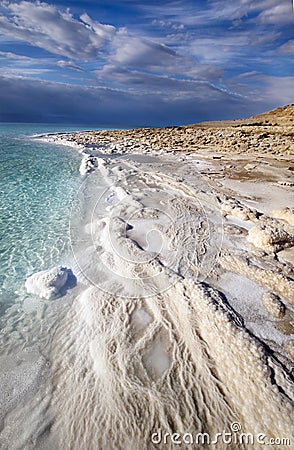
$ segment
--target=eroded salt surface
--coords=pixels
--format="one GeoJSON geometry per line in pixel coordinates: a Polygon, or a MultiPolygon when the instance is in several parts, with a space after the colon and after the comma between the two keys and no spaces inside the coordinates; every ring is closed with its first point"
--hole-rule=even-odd
{"type": "MultiPolygon", "coordinates": [[[[8,412],[20,403],[27,395],[32,394],[38,389],[41,380],[44,379],[47,374],[47,362],[45,358],[36,351],[30,353],[26,352],[27,353],[16,354],[13,358],[9,357],[1,357],[0,360],[1,365],[0,372],[0,384],[1,388],[0,393],[0,431],[3,426],[2,422],[8,412]]],[[[1,442],[1,432],[0,434],[0,444],[1,442]]]]}
{"type": "MultiPolygon", "coordinates": [[[[153,430],[160,428],[168,432],[186,430],[196,433],[202,430],[213,435],[217,430],[228,429],[232,420],[239,420],[244,432],[263,432],[270,436],[289,434],[293,411],[289,398],[291,385],[282,368],[272,360],[261,343],[246,331],[238,313],[244,316],[250,330],[266,340],[270,337],[284,344],[283,333],[272,334],[273,328],[261,301],[261,295],[266,289],[259,284],[262,278],[266,279],[266,285],[292,288],[282,275],[272,273],[266,278],[265,271],[260,268],[247,265],[243,259],[223,259],[223,266],[230,270],[237,266],[242,274],[230,284],[227,278],[221,288],[235,291],[235,300],[228,295],[226,300],[206,283],[197,283],[190,272],[180,275],[182,267],[178,260],[169,266],[160,251],[154,259],[152,255],[159,245],[147,245],[149,228],[160,228],[169,247],[180,247],[182,256],[190,257],[191,244],[196,245],[196,258],[192,260],[197,274],[197,263],[209,249],[207,237],[213,242],[213,226],[199,227],[194,240],[184,241],[190,228],[177,228],[176,214],[174,223],[158,222],[158,216],[147,215],[150,197],[139,194],[149,191],[149,186],[168,189],[173,194],[169,199],[159,196],[162,213],[173,203],[175,212],[181,211],[181,220],[190,223],[192,193],[187,187],[149,173],[134,175],[134,171],[126,184],[122,181],[119,189],[111,189],[115,196],[106,196],[108,217],[103,217],[86,230],[96,244],[96,250],[99,257],[95,266],[95,257],[87,269],[89,276],[96,282],[98,260],[110,271],[123,276],[116,282],[121,284],[121,296],[117,295],[110,280],[105,291],[92,285],[80,297],[63,323],[55,342],[55,381],[62,393],[57,390],[54,396],[54,406],[60,411],[53,429],[60,434],[61,445],[65,445],[74,433],[73,448],[90,447],[93,440],[99,448],[154,448],[149,438],[153,430]],[[138,207],[140,211],[143,205],[147,213],[133,219],[138,207]],[[260,329],[260,320],[265,320],[268,325],[260,329]],[[130,286],[137,294],[130,299],[130,286]],[[158,273],[165,274],[162,280],[155,277],[158,273]],[[164,290],[165,282],[170,282],[169,288],[164,290]],[[245,288],[247,301],[242,302],[245,288]],[[133,194],[132,183],[137,187],[133,194]],[[73,390],[77,395],[69,396],[73,390]]],[[[100,168],[108,180],[113,178],[112,165],[103,163],[100,168]]],[[[257,213],[248,210],[242,220],[257,218],[257,213]]],[[[221,223],[211,212],[207,219],[221,223]]],[[[193,208],[194,223],[200,210],[193,208]]],[[[237,213],[243,206],[237,204],[237,213]]]]}
{"type": "Polygon", "coordinates": [[[286,248],[294,246],[294,234],[286,231],[284,229],[268,225],[262,224],[262,225],[254,227],[249,230],[248,237],[248,241],[257,247],[262,249],[268,252],[277,252],[286,248]]]}
{"type": "MultiPolygon", "coordinates": [[[[241,221],[258,223],[260,219],[257,209],[245,208],[240,200],[219,196],[196,175],[193,187],[180,181],[180,171],[186,168],[177,164],[178,181],[154,168],[142,170],[130,161],[116,162],[99,158],[95,172],[88,178],[104,182],[105,193],[87,196],[88,208],[83,215],[84,222],[72,236],[74,252],[84,285],[76,299],[54,329],[50,346],[52,369],[50,400],[50,423],[45,430],[30,432],[25,442],[36,442],[36,435],[48,434],[54,438],[50,448],[93,449],[175,449],[171,442],[161,446],[151,444],[151,435],[159,429],[169,433],[208,433],[212,438],[223,430],[230,431],[231,422],[238,421],[244,433],[265,433],[269,439],[284,436],[290,437],[293,421],[293,386],[285,368],[267,352],[262,340],[276,339],[278,343],[286,345],[284,335],[274,330],[260,299],[266,290],[278,294],[287,302],[292,301],[293,283],[290,267],[286,275],[273,258],[268,260],[270,271],[229,246],[227,253],[222,247],[220,211],[241,221]],[[212,281],[218,278],[220,293],[212,287],[212,281]],[[162,240],[152,239],[154,230],[162,235],[162,240]],[[260,328],[262,319],[267,324],[260,328]]],[[[43,294],[45,278],[45,296],[52,287],[59,291],[63,283],[50,285],[48,274],[30,283],[43,294]]],[[[236,444],[220,444],[215,448],[236,450],[236,444]]],[[[245,242],[249,227],[245,226],[239,237],[245,242]]],[[[2,433],[9,435],[10,424],[8,419],[2,433]]],[[[32,402],[29,408],[33,416],[38,406],[32,402]]],[[[238,449],[251,448],[238,443],[238,449]]]]}
{"type": "Polygon", "coordinates": [[[294,208],[286,207],[287,208],[277,210],[273,210],[272,213],[271,213],[274,218],[281,219],[285,221],[291,225],[294,226],[294,208]]]}

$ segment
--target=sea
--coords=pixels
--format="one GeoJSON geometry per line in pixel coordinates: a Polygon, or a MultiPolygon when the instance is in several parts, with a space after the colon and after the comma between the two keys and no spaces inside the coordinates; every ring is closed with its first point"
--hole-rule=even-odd
{"type": "Polygon", "coordinates": [[[28,294],[25,288],[26,279],[35,272],[47,270],[59,265],[71,267],[73,259],[70,237],[70,222],[77,197],[81,195],[81,187],[84,181],[79,172],[81,156],[77,149],[69,146],[51,143],[38,139],[42,134],[97,129],[98,127],[88,126],[44,124],[14,124],[0,123],[0,448],[19,449],[41,448],[39,444],[32,447],[27,435],[40,434],[35,428],[41,422],[46,428],[50,420],[46,415],[45,409],[40,409],[37,396],[43,388],[43,399],[48,395],[49,380],[50,341],[68,307],[68,295],[57,301],[47,301],[28,294]],[[29,425],[30,413],[34,400],[38,418],[29,425]]]}
{"type": "Polygon", "coordinates": [[[70,253],[69,230],[69,218],[73,202],[75,198],[81,183],[79,168],[81,157],[75,148],[44,142],[34,137],[44,133],[70,131],[84,129],[92,129],[92,127],[62,126],[39,124],[1,124],[0,126],[0,313],[24,295],[24,285],[26,278],[34,272],[46,269],[63,263],[70,253]]]}

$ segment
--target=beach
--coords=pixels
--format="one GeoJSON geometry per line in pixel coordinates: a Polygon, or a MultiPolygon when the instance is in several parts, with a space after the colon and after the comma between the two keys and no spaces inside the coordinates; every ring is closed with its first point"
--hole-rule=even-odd
{"type": "MultiPolygon", "coordinates": [[[[80,185],[73,200],[69,221],[69,228],[72,257],[64,263],[47,290],[42,276],[26,282],[28,293],[45,298],[46,311],[43,315],[34,311],[27,321],[35,321],[35,331],[46,352],[22,364],[27,364],[29,394],[8,405],[0,436],[4,448],[47,449],[171,449],[178,448],[255,449],[293,445],[293,409],[294,221],[293,132],[294,106],[290,105],[249,119],[153,129],[109,130],[43,134],[34,139],[71,147],[80,154],[80,185]],[[16,426],[20,432],[17,438],[13,437],[16,426]]],[[[20,381],[20,389],[25,390],[26,381],[20,381]]]]}

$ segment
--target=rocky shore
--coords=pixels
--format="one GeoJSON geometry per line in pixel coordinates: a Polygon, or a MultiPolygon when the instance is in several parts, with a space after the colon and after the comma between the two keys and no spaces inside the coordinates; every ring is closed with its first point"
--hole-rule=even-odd
{"type": "Polygon", "coordinates": [[[59,139],[65,138],[69,141],[88,146],[99,146],[108,145],[113,153],[120,152],[125,153],[136,151],[146,153],[153,151],[161,153],[174,152],[182,152],[186,154],[201,151],[220,153],[247,154],[260,153],[277,156],[288,156],[294,154],[294,105],[292,104],[246,119],[227,121],[205,122],[197,124],[177,127],[173,126],[162,128],[140,128],[128,130],[109,130],[78,132],[64,135],[58,135],[59,139]]]}

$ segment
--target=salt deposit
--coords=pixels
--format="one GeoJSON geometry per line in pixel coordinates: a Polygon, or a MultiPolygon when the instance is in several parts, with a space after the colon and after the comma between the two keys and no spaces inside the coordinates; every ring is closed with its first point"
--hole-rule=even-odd
{"type": "Polygon", "coordinates": [[[281,300],[280,301],[279,297],[272,293],[268,292],[267,292],[263,294],[262,298],[263,304],[266,309],[272,316],[276,318],[280,318],[284,317],[285,313],[285,306],[281,300]]]}
{"type": "Polygon", "coordinates": [[[276,252],[292,246],[294,245],[294,234],[289,233],[281,228],[275,227],[268,225],[262,224],[262,225],[251,228],[248,233],[248,241],[257,247],[268,252],[276,252]]]}
{"type": "Polygon", "coordinates": [[[81,175],[85,175],[92,172],[97,166],[97,162],[95,158],[89,155],[84,155],[81,162],[79,171],[81,175]]]}
{"type": "Polygon", "coordinates": [[[263,286],[268,288],[293,304],[294,302],[294,280],[274,270],[266,270],[257,266],[257,265],[251,262],[248,258],[230,255],[222,255],[219,260],[220,265],[225,269],[236,273],[243,274],[249,278],[263,286]]]}
{"type": "Polygon", "coordinates": [[[8,358],[0,358],[1,363],[0,376],[0,383],[1,387],[0,396],[0,432],[3,425],[2,421],[7,413],[24,399],[27,395],[31,394],[38,389],[41,380],[46,376],[47,368],[45,358],[41,355],[36,353],[31,356],[28,352],[20,355],[15,355],[15,359],[18,357],[21,362],[12,365],[8,358]]]}
{"type": "MultiPolygon", "coordinates": [[[[24,402],[18,407],[28,431],[22,444],[10,448],[26,448],[27,442],[34,442],[35,448],[106,449],[130,450],[175,449],[171,442],[155,444],[151,436],[160,430],[164,433],[207,433],[212,439],[224,430],[230,432],[235,421],[242,433],[265,434],[268,438],[287,437],[292,439],[293,411],[293,384],[288,373],[293,355],[293,339],[275,328],[276,323],[290,322],[294,295],[293,266],[277,259],[275,253],[293,244],[287,212],[270,214],[260,209],[257,199],[225,187],[211,176],[213,170],[222,177],[220,157],[208,163],[189,165],[185,158],[149,160],[116,159],[108,157],[112,152],[149,152],[148,144],[135,141],[110,142],[106,137],[99,142],[104,158],[83,154],[82,174],[90,173],[77,200],[80,222],[78,227],[71,220],[71,237],[77,272],[80,283],[74,295],[51,334],[49,357],[52,363],[52,375],[42,398],[50,419],[36,430],[24,413],[30,410],[33,417],[38,410],[37,401],[24,402]],[[201,169],[213,185],[208,184],[195,165],[201,169]],[[223,220],[227,237],[223,241],[223,220]]],[[[53,298],[63,293],[67,286],[68,269],[61,267],[33,275],[25,282],[28,292],[46,298],[53,298]]],[[[219,450],[262,449],[264,445],[220,442],[214,447],[219,450]]],[[[14,417],[8,412],[0,438],[8,435],[14,417]]],[[[243,166],[252,171],[259,164],[243,160],[243,166]]],[[[61,302],[48,302],[50,307],[59,306],[61,302]]]]}
{"type": "MultiPolygon", "coordinates": [[[[151,441],[151,435],[155,430],[162,429],[166,432],[183,432],[188,430],[192,433],[206,432],[213,436],[219,430],[230,429],[230,423],[237,420],[241,424],[243,432],[259,433],[261,429],[268,437],[288,435],[292,425],[291,401],[280,392],[289,390],[288,381],[279,375],[280,367],[274,367],[277,374],[273,378],[268,356],[262,345],[248,334],[242,327],[239,319],[215,290],[202,284],[186,280],[178,283],[162,294],[142,299],[117,298],[94,287],[87,289],[62,323],[53,345],[55,389],[53,403],[58,414],[52,430],[60,436],[59,447],[66,446],[70,441],[72,449],[91,448],[93,441],[98,448],[156,448],[151,441]],[[138,314],[142,307],[149,313],[138,314]]],[[[153,275],[153,267],[147,262],[145,268],[146,274],[153,275]]],[[[126,236],[120,242],[128,245],[126,236]]],[[[130,269],[125,265],[125,273],[130,269]]],[[[225,448],[237,448],[233,445],[225,448]]],[[[174,448],[168,445],[164,448],[174,448]]]]}
{"type": "MultiPolygon", "coordinates": [[[[92,228],[88,224],[85,230],[96,245],[97,259],[86,267],[79,249],[75,247],[76,256],[91,282],[70,311],[60,327],[53,350],[55,390],[53,401],[57,414],[53,429],[60,438],[60,448],[71,442],[72,448],[91,448],[92,442],[99,448],[135,448],[148,449],[164,447],[152,445],[151,436],[158,428],[170,433],[188,431],[195,434],[201,431],[214,435],[218,430],[230,429],[230,423],[237,420],[241,425],[243,432],[259,433],[261,429],[267,436],[289,435],[293,410],[288,396],[292,386],[282,368],[272,360],[261,343],[249,334],[243,326],[242,319],[222,296],[208,284],[196,282],[194,275],[179,263],[181,256],[186,256],[194,271],[201,279],[201,256],[212,252],[216,228],[213,222],[222,223],[217,213],[217,202],[211,201],[210,212],[191,204],[197,195],[202,196],[186,185],[152,173],[135,173],[132,165],[132,176],[122,178],[104,196],[107,210],[100,211],[100,219],[93,214],[92,228]],[[156,229],[163,234],[159,247],[146,245],[148,233],[156,229]],[[101,289],[100,279],[105,280],[111,271],[111,280],[121,283],[119,296],[110,282],[101,289]],[[168,259],[164,253],[169,248],[182,250],[174,259],[168,259]],[[188,226],[193,218],[193,224],[204,222],[195,235],[188,226]],[[173,221],[163,220],[171,205],[173,221]],[[103,267],[103,277],[94,270],[103,267]],[[153,194],[156,199],[156,210],[152,205],[153,194]],[[162,195],[161,190],[168,190],[169,194],[162,195]]],[[[218,262],[227,270],[236,271],[275,291],[290,301],[293,293],[293,282],[283,274],[263,269],[241,257],[223,254],[218,262]]],[[[257,211],[248,208],[243,215],[241,202],[229,201],[225,212],[239,216],[239,220],[259,221],[257,211]]],[[[114,164],[105,163],[101,165],[107,182],[116,173],[126,172],[127,163],[120,166],[122,170],[115,170],[114,164]]],[[[83,250],[93,254],[94,249],[83,236],[83,250]]],[[[219,444],[220,449],[237,447],[219,444]]],[[[216,246],[214,251],[217,255],[221,248],[216,246]]],[[[257,300],[252,292],[252,305],[257,300]]],[[[240,443],[237,448],[248,448],[240,443]]],[[[168,444],[163,448],[174,448],[168,444]]],[[[244,241],[247,232],[244,227],[244,241]]]]}
{"type": "Polygon", "coordinates": [[[280,219],[285,221],[291,225],[294,226],[294,208],[292,208],[286,207],[286,208],[279,210],[273,210],[272,212],[272,216],[275,218],[280,219]]]}
{"type": "Polygon", "coordinates": [[[290,340],[285,343],[285,349],[288,354],[289,354],[293,361],[294,361],[294,341],[292,340],[290,340]]]}
{"type": "Polygon", "coordinates": [[[61,295],[62,291],[66,284],[68,279],[69,269],[60,266],[47,270],[38,272],[32,275],[26,280],[25,285],[28,293],[47,299],[53,299],[61,295]]]}
{"type": "Polygon", "coordinates": [[[223,213],[226,214],[234,216],[239,219],[244,221],[249,220],[255,220],[257,216],[257,211],[249,208],[247,207],[239,201],[235,199],[231,198],[227,198],[222,201],[221,206],[220,208],[223,213]]]}

